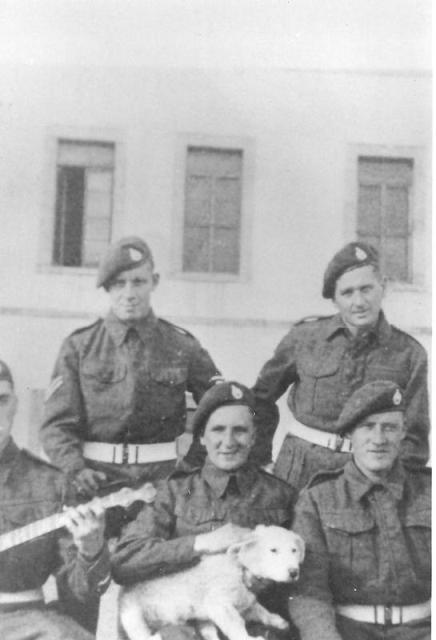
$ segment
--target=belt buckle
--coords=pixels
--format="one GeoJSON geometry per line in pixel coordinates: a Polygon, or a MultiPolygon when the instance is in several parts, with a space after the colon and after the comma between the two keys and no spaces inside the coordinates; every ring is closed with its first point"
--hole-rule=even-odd
{"type": "Polygon", "coordinates": [[[334,443],[334,449],[336,452],[340,452],[342,445],[344,441],[344,437],[339,434],[336,434],[336,437],[334,443]]]}
{"type": "Polygon", "coordinates": [[[392,625],[392,605],[385,605],[384,608],[384,623],[387,627],[392,625]]]}
{"type": "Polygon", "coordinates": [[[128,464],[129,462],[129,452],[128,443],[124,442],[123,444],[122,442],[122,464],[128,464]]]}

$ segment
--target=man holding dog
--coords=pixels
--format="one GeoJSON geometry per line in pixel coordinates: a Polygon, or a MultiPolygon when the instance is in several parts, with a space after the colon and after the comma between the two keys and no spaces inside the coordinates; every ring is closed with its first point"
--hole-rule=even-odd
{"type": "MultiPolygon", "coordinates": [[[[206,392],[200,402],[193,420],[194,439],[199,440],[206,449],[207,455],[204,465],[199,468],[175,471],[169,479],[160,486],[154,504],[144,507],[135,521],[126,527],[113,558],[113,577],[121,584],[132,584],[158,574],[170,573],[196,564],[203,555],[221,553],[231,545],[240,541],[258,524],[290,525],[296,493],[292,487],[250,463],[249,456],[255,440],[255,429],[253,421],[254,398],[249,389],[236,382],[220,382],[206,392]]],[[[158,630],[164,640],[178,640],[184,638],[199,638],[194,629],[186,626],[158,630]]],[[[257,633],[266,638],[292,638],[291,633],[263,628],[257,633]]],[[[281,594],[274,593],[274,598],[277,604],[281,594]]]]}
{"type": "Polygon", "coordinates": [[[68,473],[81,493],[91,496],[108,483],[118,481],[127,483],[166,477],[174,468],[177,455],[177,438],[185,431],[186,419],[185,391],[191,391],[197,403],[208,387],[211,378],[219,373],[209,355],[190,333],[154,315],[151,305],[151,297],[159,282],[150,248],[142,239],[134,236],[124,238],[109,247],[100,264],[97,285],[104,288],[110,300],[110,311],[106,317],[71,334],[63,343],[55,367],[45,406],[45,415],[41,432],[44,448],[53,463],[68,473]]]}
{"type": "Polygon", "coordinates": [[[337,315],[326,317],[311,317],[298,322],[279,344],[272,359],[266,363],[260,373],[254,388],[256,399],[256,419],[259,434],[255,455],[264,464],[269,462],[271,454],[271,442],[279,417],[276,401],[291,386],[288,398],[289,411],[285,417],[287,432],[276,462],[274,473],[299,488],[303,487],[314,473],[321,468],[335,468],[343,466],[349,457],[349,442],[339,435],[337,421],[345,402],[357,388],[368,382],[379,379],[391,380],[403,388],[407,407],[405,414],[406,433],[401,446],[401,457],[413,465],[426,463],[428,459],[428,439],[429,425],[427,383],[427,358],[424,348],[410,336],[388,323],[382,310],[382,302],[385,290],[385,278],[381,275],[379,253],[369,244],[362,242],[351,242],[343,247],[328,264],[324,277],[322,296],[332,300],[338,311],[337,315]]]}
{"type": "Polygon", "coordinates": [[[63,515],[70,536],[57,530],[44,534],[31,526],[28,542],[13,540],[14,530],[61,512],[68,494],[65,477],[56,469],[46,462],[17,447],[10,435],[17,406],[12,375],[8,366],[0,360],[0,629],[1,640],[92,640],[93,635],[83,627],[92,628],[95,622],[88,607],[88,602],[98,598],[110,582],[109,553],[104,538],[104,513],[99,505],[84,505],[67,510],[63,515]],[[42,586],[51,574],[57,578],[59,602],[46,605],[43,598],[42,586]]]}
{"type": "Polygon", "coordinates": [[[394,382],[381,380],[368,383],[353,393],[346,403],[338,421],[339,432],[350,438],[354,456],[343,469],[320,472],[303,491],[297,504],[293,527],[306,541],[306,557],[295,597],[290,600],[290,612],[303,640],[430,640],[431,550],[431,470],[421,467],[406,469],[400,459],[402,443],[407,433],[404,421],[407,409],[403,392],[394,382]]]}

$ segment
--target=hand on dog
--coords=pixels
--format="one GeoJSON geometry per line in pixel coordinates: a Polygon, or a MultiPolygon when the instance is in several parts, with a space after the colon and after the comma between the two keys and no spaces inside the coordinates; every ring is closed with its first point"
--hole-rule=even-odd
{"type": "Polygon", "coordinates": [[[215,554],[225,551],[230,546],[241,541],[252,533],[251,529],[238,526],[228,522],[227,524],[211,532],[197,535],[195,539],[194,550],[203,554],[215,554]]]}

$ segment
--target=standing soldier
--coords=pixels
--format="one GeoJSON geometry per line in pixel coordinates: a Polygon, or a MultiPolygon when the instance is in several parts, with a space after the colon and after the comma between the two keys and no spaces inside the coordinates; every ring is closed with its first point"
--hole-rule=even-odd
{"type": "Polygon", "coordinates": [[[424,348],[409,335],[388,323],[381,308],[385,289],[385,280],[380,271],[378,252],[371,246],[362,242],[350,242],[333,257],[324,274],[323,298],[332,299],[338,311],[336,315],[325,317],[311,317],[298,322],[279,344],[272,358],[262,368],[254,388],[258,429],[257,457],[264,464],[270,461],[272,439],[279,417],[276,401],[292,384],[288,398],[289,410],[287,432],[275,466],[275,473],[296,487],[303,487],[312,475],[321,468],[335,468],[343,466],[349,457],[350,443],[338,434],[337,420],[346,400],[361,385],[377,379],[389,379],[404,389],[407,408],[405,418],[407,433],[402,446],[402,458],[417,464],[425,464],[428,458],[428,437],[429,427],[427,381],[427,358],[424,348]]]}
{"type": "Polygon", "coordinates": [[[55,367],[45,406],[45,414],[41,432],[44,449],[53,463],[69,474],[82,495],[91,495],[108,483],[153,480],[167,476],[174,468],[177,456],[176,439],[184,432],[186,420],[185,391],[191,391],[197,403],[209,385],[210,379],[219,373],[208,353],[190,333],[154,315],[150,302],[151,296],[159,281],[159,274],[155,272],[152,254],[146,243],[138,237],[127,237],[110,246],[100,264],[97,285],[105,289],[110,299],[110,311],[106,317],[72,333],[63,343],[55,367]]]}

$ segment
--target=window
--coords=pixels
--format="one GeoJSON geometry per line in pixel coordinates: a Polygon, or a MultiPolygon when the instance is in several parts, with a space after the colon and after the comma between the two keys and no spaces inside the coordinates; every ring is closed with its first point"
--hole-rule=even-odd
{"type": "Polygon", "coordinates": [[[404,282],[411,282],[412,274],[412,268],[410,251],[411,243],[410,233],[411,229],[411,191],[413,183],[414,164],[413,159],[388,157],[359,156],[358,161],[358,190],[357,235],[359,240],[367,241],[379,249],[381,258],[383,271],[389,279],[404,282]]]}
{"type": "Polygon", "coordinates": [[[60,139],[57,144],[57,170],[54,237],[52,260],[54,265],[69,266],[85,266],[92,267],[98,264],[98,260],[110,241],[112,220],[115,153],[115,144],[105,142],[94,142],[60,139]]]}
{"type": "Polygon", "coordinates": [[[191,145],[187,147],[183,226],[182,271],[186,273],[221,274],[231,274],[236,275],[240,273],[241,251],[241,219],[243,150],[191,145]]]}

